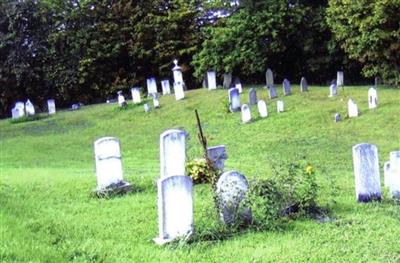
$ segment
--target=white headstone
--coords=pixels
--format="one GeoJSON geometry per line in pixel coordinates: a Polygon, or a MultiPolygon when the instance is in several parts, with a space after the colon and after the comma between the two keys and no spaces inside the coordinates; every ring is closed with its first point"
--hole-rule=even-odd
{"type": "Polygon", "coordinates": [[[56,112],[55,100],[54,99],[50,99],[48,100],[47,101],[48,109],[48,113],[51,114],[55,114],[56,112]]]}
{"type": "Polygon", "coordinates": [[[217,89],[216,76],[216,72],[214,71],[208,71],[207,74],[207,79],[208,89],[211,90],[217,89]]]}
{"type": "Polygon", "coordinates": [[[283,87],[283,92],[285,96],[290,95],[291,93],[291,85],[289,80],[285,79],[284,80],[282,85],[283,87]]]}
{"type": "Polygon", "coordinates": [[[355,183],[356,197],[359,202],[368,202],[372,200],[381,200],[381,192],[380,179],[379,164],[378,151],[376,146],[371,144],[364,143],[353,146],[352,150],[353,154],[353,162],[355,179],[355,183]]]}
{"type": "Polygon", "coordinates": [[[223,145],[218,145],[220,146],[208,147],[207,150],[207,155],[209,159],[213,162],[213,165],[215,169],[223,171],[224,167],[224,163],[225,161],[228,157],[226,153],[226,147],[223,145]]]}
{"type": "Polygon", "coordinates": [[[284,102],[282,100],[278,100],[277,103],[277,112],[279,113],[284,112],[284,102]]]}
{"type": "Polygon", "coordinates": [[[185,175],[186,149],[186,140],[187,134],[185,131],[177,129],[171,129],[164,132],[160,135],[160,177],[162,178],[175,175],[185,175]]]}
{"type": "Polygon", "coordinates": [[[176,60],[173,61],[175,65],[172,70],[173,71],[174,83],[175,86],[175,83],[181,83],[182,87],[182,89],[184,84],[181,68],[182,67],[178,66],[178,60],[174,59],[176,60]]]}
{"type": "Polygon", "coordinates": [[[384,174],[384,186],[386,187],[390,187],[390,161],[388,161],[384,163],[384,168],[383,166],[384,174]]]}
{"type": "Polygon", "coordinates": [[[157,94],[154,94],[153,97],[153,104],[154,108],[159,108],[160,106],[159,100],[157,94]]]}
{"type": "Polygon", "coordinates": [[[371,87],[368,91],[368,99],[369,109],[372,109],[377,107],[378,101],[377,94],[377,90],[375,88],[371,87]]]}
{"type": "Polygon", "coordinates": [[[339,87],[344,86],[344,73],[342,71],[338,71],[337,74],[337,81],[336,86],[339,87]]]}
{"type": "Polygon", "coordinates": [[[135,104],[141,103],[140,87],[139,89],[139,87],[135,87],[131,89],[131,93],[133,102],[135,104]]]}
{"type": "Polygon", "coordinates": [[[248,190],[248,183],[246,179],[243,175],[236,171],[229,171],[223,173],[219,179],[216,186],[216,193],[218,202],[218,206],[220,213],[220,217],[222,221],[226,224],[233,224],[238,219],[246,221],[251,221],[251,210],[248,208],[244,208],[243,211],[239,211],[240,204],[244,199],[248,190]]]}
{"type": "Polygon", "coordinates": [[[265,101],[263,100],[259,100],[258,103],[258,110],[261,118],[264,118],[268,116],[267,106],[265,101]]]}
{"type": "Polygon", "coordinates": [[[303,92],[308,91],[308,84],[305,78],[306,77],[302,77],[301,79],[300,86],[300,91],[303,92]]]}
{"type": "Polygon", "coordinates": [[[337,95],[337,88],[336,84],[331,84],[329,88],[330,90],[330,95],[328,96],[332,97],[337,95]]]}
{"type": "Polygon", "coordinates": [[[157,94],[157,86],[156,79],[154,78],[151,78],[147,79],[147,87],[148,93],[149,95],[156,94],[157,94]]]}
{"type": "Polygon", "coordinates": [[[240,111],[241,107],[240,101],[240,97],[239,90],[236,88],[232,88],[228,90],[228,93],[230,105],[230,110],[231,112],[235,112],[240,111]]]}
{"type": "Polygon", "coordinates": [[[17,102],[12,110],[12,117],[13,119],[17,119],[22,117],[25,116],[25,104],[22,102],[17,102]]]}
{"type": "Polygon", "coordinates": [[[247,123],[251,121],[251,114],[249,106],[247,104],[243,104],[241,107],[242,117],[242,123],[247,123]]]}
{"type": "Polygon", "coordinates": [[[390,152],[390,174],[389,187],[392,197],[399,198],[400,198],[400,151],[394,151],[390,152]]]}
{"type": "Polygon", "coordinates": [[[148,104],[146,102],[144,105],[144,110],[145,112],[149,112],[150,110],[150,108],[148,104]]]}
{"type": "Polygon", "coordinates": [[[348,114],[350,118],[354,117],[358,117],[358,107],[356,103],[351,99],[349,99],[348,104],[348,114]]]}
{"type": "Polygon", "coordinates": [[[170,88],[170,84],[169,80],[162,80],[161,82],[163,95],[166,95],[171,93],[170,88]]]}
{"type": "Polygon", "coordinates": [[[232,82],[232,74],[230,73],[224,73],[223,86],[223,87],[227,89],[231,87],[230,86],[232,82]]]}
{"type": "Polygon", "coordinates": [[[29,116],[35,115],[35,110],[33,105],[30,101],[29,98],[25,104],[25,107],[26,115],[29,116]]]}
{"type": "Polygon", "coordinates": [[[118,94],[118,103],[120,107],[124,106],[126,104],[125,97],[123,96],[121,91],[119,91],[118,94]]]}
{"type": "Polygon", "coordinates": [[[243,91],[242,84],[241,83],[237,83],[236,85],[235,83],[235,88],[238,89],[239,93],[241,94],[243,91]]]}
{"type": "Polygon", "coordinates": [[[185,96],[184,92],[183,85],[182,83],[174,83],[174,91],[176,100],[180,100],[184,98],[185,96]]]}
{"type": "Polygon", "coordinates": [[[274,81],[273,74],[272,70],[268,68],[266,72],[266,84],[269,89],[271,87],[274,86],[274,81]]]}
{"type": "Polygon", "coordinates": [[[158,189],[158,216],[159,236],[153,240],[156,244],[162,245],[172,241],[177,238],[189,238],[193,233],[193,227],[194,223],[193,216],[193,198],[192,194],[193,190],[193,185],[192,180],[190,177],[182,175],[175,175],[165,178],[159,179],[157,183],[158,189]]]}

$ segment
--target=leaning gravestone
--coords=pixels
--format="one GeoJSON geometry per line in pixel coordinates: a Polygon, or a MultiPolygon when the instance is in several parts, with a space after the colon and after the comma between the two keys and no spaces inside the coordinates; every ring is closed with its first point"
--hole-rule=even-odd
{"type": "Polygon", "coordinates": [[[371,87],[368,91],[368,99],[369,109],[371,109],[376,108],[378,103],[377,96],[377,90],[375,88],[371,87]]]}
{"type": "Polygon", "coordinates": [[[285,78],[282,85],[283,87],[283,92],[285,96],[286,96],[291,94],[291,86],[290,82],[286,79],[285,78]]]}
{"type": "Polygon", "coordinates": [[[35,111],[34,106],[30,101],[29,98],[25,104],[25,108],[26,114],[27,116],[31,116],[35,115],[35,111]]]}
{"type": "Polygon", "coordinates": [[[94,142],[95,162],[96,166],[97,186],[96,191],[98,195],[105,195],[111,193],[122,193],[130,191],[132,187],[131,185],[123,180],[123,172],[121,158],[120,147],[120,143],[118,139],[113,137],[104,137],[99,139],[94,142]]]}
{"type": "Polygon", "coordinates": [[[349,99],[348,104],[348,114],[350,118],[354,117],[358,117],[358,107],[356,103],[351,99],[349,99]]]}
{"type": "Polygon", "coordinates": [[[300,90],[301,92],[305,92],[308,91],[308,84],[305,78],[306,77],[302,77],[301,79],[300,86],[300,90]]]}
{"type": "Polygon", "coordinates": [[[249,105],[253,105],[257,104],[257,94],[255,89],[253,88],[251,88],[249,92],[249,105]]]}
{"type": "Polygon", "coordinates": [[[247,104],[243,104],[241,107],[242,117],[242,123],[249,123],[251,120],[251,114],[249,106],[247,104]]]}
{"type": "Polygon", "coordinates": [[[174,91],[176,100],[180,100],[184,98],[185,96],[184,92],[183,85],[182,83],[174,83],[174,91]]]}
{"type": "Polygon", "coordinates": [[[329,88],[330,89],[330,93],[329,97],[333,97],[337,95],[337,88],[336,84],[331,84],[329,88]]]}
{"type": "Polygon", "coordinates": [[[192,180],[190,177],[182,175],[174,175],[168,177],[159,179],[157,183],[158,191],[158,218],[159,236],[153,240],[157,244],[162,245],[172,241],[178,238],[188,239],[193,233],[193,227],[194,223],[193,216],[193,185],[192,180]]]}
{"type": "Polygon", "coordinates": [[[214,71],[208,71],[207,74],[207,80],[208,88],[209,90],[213,90],[217,89],[216,78],[216,72],[214,71]]]}
{"type": "Polygon", "coordinates": [[[48,101],[47,99],[48,110],[48,114],[55,114],[56,112],[55,100],[53,99],[49,99],[48,101]]]}
{"type": "Polygon", "coordinates": [[[277,103],[277,112],[279,113],[284,112],[284,102],[280,100],[278,100],[277,103]]]}
{"type": "Polygon", "coordinates": [[[386,187],[390,187],[390,161],[388,161],[384,163],[384,168],[383,166],[384,174],[384,186],[386,187]]]}
{"type": "Polygon", "coordinates": [[[231,112],[235,112],[240,111],[241,107],[240,101],[240,97],[239,90],[236,88],[232,88],[228,90],[229,97],[229,101],[230,105],[229,108],[231,112]]]}
{"type": "Polygon", "coordinates": [[[219,179],[216,186],[216,193],[218,205],[218,208],[220,212],[220,218],[224,224],[229,225],[237,223],[241,221],[247,222],[251,221],[252,216],[250,208],[246,208],[240,207],[241,202],[245,199],[248,188],[248,183],[246,179],[243,175],[236,171],[229,171],[223,173],[219,179]]]}
{"type": "Polygon", "coordinates": [[[338,71],[337,74],[337,79],[336,86],[339,87],[343,87],[344,85],[344,75],[343,71],[338,71]]]}
{"type": "Polygon", "coordinates": [[[268,87],[269,98],[272,99],[277,97],[277,94],[276,89],[274,85],[272,85],[268,87]]]}
{"type": "Polygon", "coordinates": [[[156,79],[154,78],[150,78],[148,79],[147,80],[147,85],[148,95],[158,94],[157,93],[157,86],[156,79]]]}
{"type": "Polygon", "coordinates": [[[381,200],[381,194],[380,177],[379,166],[378,151],[376,146],[371,144],[364,143],[353,146],[352,150],[353,154],[353,162],[355,179],[355,183],[356,197],[359,202],[369,202],[373,200],[381,200]]]}
{"type": "Polygon", "coordinates": [[[218,145],[220,146],[208,147],[207,150],[207,157],[212,161],[214,169],[217,170],[223,171],[224,169],[224,163],[225,161],[228,157],[226,153],[226,147],[223,145],[218,145]]]}
{"type": "Polygon", "coordinates": [[[232,82],[232,74],[230,73],[224,73],[223,78],[223,88],[229,89],[232,82]]]}
{"type": "Polygon", "coordinates": [[[263,100],[259,100],[258,103],[258,110],[261,118],[264,118],[268,116],[267,106],[265,101],[263,100]]]}
{"type": "Polygon", "coordinates": [[[185,131],[177,129],[171,129],[164,132],[160,135],[160,177],[163,178],[170,176],[177,175],[185,175],[186,149],[185,145],[187,134],[185,131]]]}
{"type": "Polygon", "coordinates": [[[389,187],[392,197],[396,198],[400,198],[400,151],[394,151],[390,152],[390,172],[389,187]]]}
{"type": "Polygon", "coordinates": [[[274,81],[273,74],[272,70],[268,68],[266,72],[266,85],[269,89],[270,88],[274,86],[274,81]]]}
{"type": "Polygon", "coordinates": [[[170,88],[170,83],[168,79],[164,80],[161,81],[162,91],[163,95],[166,95],[171,93],[170,88]]]}
{"type": "Polygon", "coordinates": [[[131,93],[133,102],[135,104],[141,103],[140,87],[139,89],[139,87],[135,87],[131,89],[131,93]]]}

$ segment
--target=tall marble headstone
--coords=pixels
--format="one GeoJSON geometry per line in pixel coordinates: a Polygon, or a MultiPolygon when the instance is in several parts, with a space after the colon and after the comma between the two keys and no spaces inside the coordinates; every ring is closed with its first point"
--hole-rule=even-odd
{"type": "Polygon", "coordinates": [[[348,102],[348,114],[350,118],[354,117],[358,117],[358,107],[356,103],[351,99],[349,99],[348,102]]]}
{"type": "Polygon", "coordinates": [[[300,87],[300,91],[303,92],[308,91],[308,84],[305,77],[303,77],[301,78],[300,87]]]}
{"type": "Polygon", "coordinates": [[[35,115],[35,110],[34,106],[29,99],[28,99],[26,103],[25,104],[25,108],[26,114],[27,116],[31,116],[35,115]]]}
{"type": "Polygon", "coordinates": [[[141,101],[140,88],[138,87],[133,87],[135,88],[131,88],[131,92],[133,103],[136,104],[141,103],[141,101]]]}
{"type": "Polygon", "coordinates": [[[207,150],[207,157],[212,161],[214,169],[222,171],[224,170],[224,163],[227,158],[228,158],[225,145],[218,145],[220,146],[208,147],[207,150]]]}
{"type": "Polygon", "coordinates": [[[229,89],[231,85],[232,81],[232,74],[230,73],[224,73],[223,78],[223,88],[229,89]]]}
{"type": "Polygon", "coordinates": [[[171,93],[170,88],[170,83],[168,79],[164,80],[162,80],[161,83],[163,95],[166,95],[171,93]]]}
{"type": "Polygon", "coordinates": [[[258,100],[257,101],[257,96],[256,89],[252,88],[249,91],[249,105],[256,105],[258,100]]]}
{"type": "Polygon", "coordinates": [[[291,85],[289,80],[285,79],[284,80],[282,85],[283,89],[283,92],[285,96],[290,95],[291,93],[291,85]]]}
{"type": "Polygon", "coordinates": [[[272,70],[268,68],[266,72],[266,86],[269,88],[274,86],[274,81],[273,74],[272,70]]]}
{"type": "Polygon", "coordinates": [[[147,87],[148,95],[157,94],[157,86],[156,79],[154,78],[151,78],[147,79],[147,87]]]}
{"type": "Polygon", "coordinates": [[[185,175],[186,149],[186,140],[187,134],[185,131],[177,129],[171,129],[164,132],[160,135],[160,177],[163,178],[170,176],[177,175],[185,175]]]}
{"type": "Polygon", "coordinates": [[[389,187],[391,195],[396,198],[400,198],[400,151],[394,151],[390,152],[390,174],[389,187]]]}
{"type": "Polygon", "coordinates": [[[174,81],[174,85],[175,87],[175,83],[180,83],[183,89],[184,84],[183,77],[182,73],[181,68],[178,64],[178,60],[176,59],[173,61],[175,65],[172,70],[173,72],[174,81]]]}
{"type": "Polygon", "coordinates": [[[217,89],[216,76],[216,72],[214,71],[208,71],[207,74],[207,80],[208,88],[209,90],[213,90],[217,89]]]}
{"type": "Polygon", "coordinates": [[[259,100],[257,104],[258,104],[258,111],[260,115],[261,118],[264,118],[268,116],[267,106],[265,101],[263,100],[259,100]]]}
{"type": "Polygon", "coordinates": [[[153,240],[157,244],[162,245],[172,241],[177,238],[188,239],[193,233],[194,229],[193,206],[193,183],[190,177],[183,175],[174,175],[159,179],[157,183],[158,191],[158,220],[159,236],[153,240]]]}
{"type": "Polygon", "coordinates": [[[337,88],[336,84],[331,84],[329,88],[330,92],[330,93],[329,97],[333,97],[337,95],[337,88]]]}
{"type": "Polygon", "coordinates": [[[272,99],[277,97],[277,94],[276,89],[274,85],[272,85],[268,87],[269,98],[272,99]]]}
{"type": "Polygon", "coordinates": [[[48,109],[48,113],[51,115],[56,113],[56,108],[55,101],[54,99],[50,99],[48,100],[47,101],[48,109]]]}
{"type": "Polygon", "coordinates": [[[240,101],[240,97],[239,90],[236,88],[232,88],[228,90],[229,101],[230,105],[230,110],[231,112],[235,112],[240,111],[241,107],[240,101]]]}
{"type": "Polygon", "coordinates": [[[337,81],[336,86],[339,87],[343,87],[344,85],[344,75],[343,71],[338,71],[337,74],[337,81]]]}
{"type": "Polygon", "coordinates": [[[359,202],[369,202],[373,200],[381,200],[381,195],[380,176],[379,165],[378,150],[376,146],[371,144],[364,143],[353,146],[352,150],[353,156],[353,163],[355,179],[355,183],[356,197],[359,202]]]}
{"type": "Polygon", "coordinates": [[[277,103],[277,112],[279,113],[284,112],[284,102],[282,100],[278,100],[277,103]]]}
{"type": "Polygon", "coordinates": [[[371,87],[368,91],[368,101],[369,109],[372,109],[377,107],[378,101],[377,94],[377,90],[375,88],[371,87]]]}
{"type": "Polygon", "coordinates": [[[251,120],[251,112],[249,106],[247,104],[243,104],[241,107],[242,119],[242,123],[249,123],[251,120]]]}

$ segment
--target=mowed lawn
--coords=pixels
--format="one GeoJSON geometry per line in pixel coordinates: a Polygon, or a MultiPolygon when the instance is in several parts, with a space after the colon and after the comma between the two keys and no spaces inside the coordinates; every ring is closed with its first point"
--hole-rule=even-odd
{"type": "MultiPolygon", "coordinates": [[[[240,122],[240,113],[226,113],[227,90],[208,91],[203,89],[187,92],[184,100],[176,102],[173,95],[160,97],[161,109],[145,113],[142,105],[121,111],[116,104],[103,104],[87,106],[78,111],[58,111],[57,115],[30,122],[12,123],[8,120],[0,120],[0,261],[5,262],[308,262],[400,262],[400,206],[391,201],[385,189],[385,199],[380,203],[358,204],[355,199],[354,180],[352,160],[352,145],[366,142],[378,146],[380,167],[388,160],[390,151],[400,150],[400,89],[378,88],[378,109],[368,110],[367,86],[338,89],[339,96],[328,99],[329,88],[312,86],[308,93],[299,93],[299,86],[294,86],[292,96],[282,97],[282,87],[278,88],[279,98],[285,101],[285,113],[276,114],[276,99],[270,100],[265,89],[257,87],[258,98],[267,100],[269,118],[259,120],[256,107],[252,107],[254,122],[244,125],[240,122]],[[226,170],[234,169],[240,171],[249,179],[273,177],[272,162],[286,163],[304,156],[315,168],[320,189],[319,202],[332,208],[331,217],[336,219],[326,223],[306,218],[290,221],[282,230],[258,232],[250,230],[218,240],[205,239],[186,245],[182,244],[160,247],[151,240],[158,235],[156,181],[159,177],[159,135],[168,128],[182,127],[191,134],[186,146],[188,159],[202,156],[202,149],[197,137],[194,109],[199,111],[210,146],[222,144],[226,145],[229,158],[226,162],[226,170]],[[134,185],[135,191],[125,196],[99,200],[91,194],[96,185],[93,151],[93,141],[104,136],[114,136],[120,138],[125,179],[134,185]],[[346,118],[348,97],[353,98],[359,106],[360,116],[352,119],[346,118]],[[333,117],[336,111],[344,117],[342,122],[334,124],[333,117]]],[[[212,229],[215,222],[212,211],[212,198],[208,184],[194,187],[195,231],[203,235],[212,229]]],[[[247,102],[250,86],[246,86],[241,98],[242,103],[247,102]]]]}

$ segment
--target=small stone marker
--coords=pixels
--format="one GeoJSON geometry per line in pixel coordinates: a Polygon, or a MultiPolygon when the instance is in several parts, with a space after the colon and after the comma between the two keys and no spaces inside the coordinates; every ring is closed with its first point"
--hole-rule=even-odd
{"type": "Polygon", "coordinates": [[[160,177],[163,178],[170,176],[177,175],[185,175],[186,149],[185,143],[186,143],[187,134],[185,131],[177,129],[171,129],[164,132],[160,135],[160,177]]]}
{"type": "Polygon", "coordinates": [[[177,238],[181,238],[188,239],[193,233],[193,227],[194,223],[193,216],[193,185],[192,180],[190,177],[182,175],[174,175],[169,177],[159,179],[157,183],[158,191],[158,218],[159,236],[153,239],[156,244],[162,245],[172,241],[177,238]]]}
{"type": "Polygon", "coordinates": [[[268,87],[269,98],[272,99],[277,97],[277,94],[276,89],[274,85],[268,87]]]}
{"type": "Polygon", "coordinates": [[[258,111],[260,115],[261,118],[264,118],[268,116],[267,106],[265,101],[263,100],[259,100],[258,103],[258,111]]]}
{"type": "Polygon", "coordinates": [[[147,85],[148,95],[157,94],[157,86],[156,79],[154,78],[151,78],[147,79],[147,85]]]}
{"type": "Polygon", "coordinates": [[[229,101],[230,103],[230,107],[229,107],[231,112],[236,112],[241,110],[240,97],[239,90],[236,88],[232,88],[228,90],[229,101]]]}
{"type": "Polygon", "coordinates": [[[238,220],[246,222],[250,222],[252,217],[251,210],[250,208],[245,208],[241,211],[239,210],[240,204],[244,199],[248,190],[248,183],[246,179],[243,175],[236,171],[229,171],[223,173],[219,179],[217,183],[216,189],[216,193],[218,202],[218,206],[220,213],[220,217],[223,223],[227,225],[237,223],[237,219],[238,220]]]}
{"type": "Polygon", "coordinates": [[[224,163],[226,159],[227,161],[228,155],[227,157],[226,149],[225,145],[218,145],[220,146],[208,147],[207,150],[207,155],[209,159],[213,162],[213,165],[214,169],[222,171],[224,170],[224,163]]]}
{"type": "Polygon", "coordinates": [[[249,105],[253,105],[257,104],[257,94],[255,89],[253,88],[251,88],[249,92],[249,105]]]}
{"type": "Polygon", "coordinates": [[[229,89],[232,82],[232,74],[230,73],[224,73],[223,78],[223,88],[229,89]]]}
{"type": "Polygon", "coordinates": [[[140,87],[139,89],[139,87],[135,87],[131,89],[131,93],[133,102],[135,104],[141,103],[140,87]]]}
{"type": "Polygon", "coordinates": [[[273,74],[272,70],[268,68],[266,72],[266,85],[269,89],[270,88],[274,86],[274,81],[273,74]]]}
{"type": "Polygon", "coordinates": [[[384,168],[383,166],[384,174],[384,186],[386,187],[390,187],[390,161],[388,161],[384,163],[384,168]]]}
{"type": "Polygon", "coordinates": [[[251,120],[251,114],[249,106],[247,104],[243,104],[241,107],[242,117],[242,123],[249,123],[251,120]]]}
{"type": "Polygon", "coordinates": [[[118,96],[118,103],[120,107],[124,107],[128,105],[127,104],[125,98],[122,94],[122,91],[119,91],[117,92],[118,96]]]}
{"type": "Polygon", "coordinates": [[[377,90],[375,88],[371,87],[368,91],[368,99],[369,109],[371,109],[376,108],[378,103],[377,94],[377,90]]]}
{"type": "Polygon", "coordinates": [[[289,80],[285,79],[284,80],[282,85],[283,87],[283,92],[285,96],[291,95],[291,85],[289,80]]]}
{"type": "Polygon", "coordinates": [[[167,95],[171,93],[170,88],[170,82],[167,78],[166,80],[162,80],[161,82],[162,90],[163,95],[167,95]]]}
{"type": "Polygon", "coordinates": [[[284,102],[282,100],[278,100],[277,103],[277,112],[279,113],[284,112],[284,102]]]}
{"type": "Polygon", "coordinates": [[[48,110],[48,114],[50,114],[51,115],[56,113],[56,111],[55,100],[53,99],[49,99],[48,101],[47,99],[48,110]]]}
{"type": "Polygon", "coordinates": [[[356,103],[351,99],[349,99],[348,104],[348,114],[350,118],[354,117],[358,117],[358,107],[356,103]]]}
{"type": "Polygon", "coordinates": [[[341,115],[339,113],[335,113],[334,119],[335,123],[342,121],[341,120],[341,115]]]}
{"type": "Polygon", "coordinates": [[[22,117],[25,116],[25,104],[22,102],[16,102],[16,103],[13,109],[12,110],[12,117],[13,119],[17,119],[22,117]]]}
{"type": "Polygon", "coordinates": [[[392,197],[396,198],[400,198],[400,151],[394,151],[390,152],[390,172],[389,187],[392,197]]]}
{"type": "Polygon", "coordinates": [[[148,104],[146,102],[144,105],[144,111],[146,112],[150,112],[150,108],[148,104]]]}
{"type": "Polygon", "coordinates": [[[79,110],[81,108],[81,104],[79,103],[75,104],[72,104],[71,109],[74,110],[79,110]]]}
{"type": "Polygon", "coordinates": [[[338,71],[337,74],[337,81],[336,86],[339,87],[343,87],[344,85],[344,75],[343,71],[338,71]]]}
{"type": "Polygon", "coordinates": [[[373,200],[381,200],[381,194],[380,177],[379,166],[378,151],[376,146],[371,144],[364,143],[353,146],[352,150],[353,154],[353,162],[355,178],[355,183],[356,197],[359,202],[369,202],[373,200]]]}
{"type": "Polygon", "coordinates": [[[155,109],[158,108],[160,108],[160,105],[159,100],[157,94],[153,94],[153,105],[155,109]]]}
{"type": "Polygon", "coordinates": [[[35,115],[35,111],[34,106],[30,101],[29,98],[25,104],[25,108],[26,114],[27,116],[31,116],[35,115]]]}
{"type": "Polygon", "coordinates": [[[305,92],[308,91],[308,84],[305,77],[302,77],[301,79],[300,86],[300,90],[301,92],[305,92]]]}
{"type": "Polygon", "coordinates": [[[207,78],[208,88],[209,90],[213,90],[217,89],[216,76],[216,72],[214,71],[208,71],[207,74],[207,78]]]}
{"type": "Polygon", "coordinates": [[[329,88],[330,92],[330,93],[329,97],[333,97],[337,95],[337,88],[336,84],[331,84],[329,88]]]}
{"type": "Polygon", "coordinates": [[[95,162],[96,166],[97,186],[96,191],[98,195],[104,195],[108,193],[120,193],[127,192],[131,190],[131,185],[123,180],[123,172],[121,158],[120,147],[120,143],[118,139],[113,137],[104,137],[99,139],[94,142],[95,162]]]}

